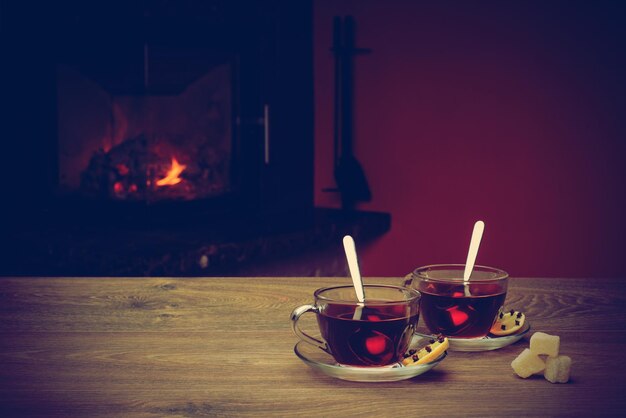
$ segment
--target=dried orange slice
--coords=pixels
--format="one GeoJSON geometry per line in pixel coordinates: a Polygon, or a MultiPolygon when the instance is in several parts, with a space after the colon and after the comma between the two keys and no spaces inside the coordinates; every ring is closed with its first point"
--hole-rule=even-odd
{"type": "Polygon", "coordinates": [[[440,357],[449,347],[449,343],[447,338],[440,335],[435,339],[430,340],[429,344],[419,350],[409,350],[404,356],[402,363],[405,366],[409,366],[429,363],[440,357]]]}
{"type": "Polygon", "coordinates": [[[505,313],[501,312],[496,319],[490,330],[490,333],[497,336],[504,336],[513,334],[519,331],[523,327],[525,320],[525,314],[519,311],[512,310],[505,313]]]}

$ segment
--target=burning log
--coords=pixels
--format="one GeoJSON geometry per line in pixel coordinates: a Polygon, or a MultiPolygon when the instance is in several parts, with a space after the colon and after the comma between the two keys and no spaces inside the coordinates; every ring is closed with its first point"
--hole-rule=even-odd
{"type": "Polygon", "coordinates": [[[156,182],[156,186],[169,186],[178,184],[183,180],[178,176],[186,169],[187,165],[180,165],[176,159],[176,158],[172,157],[171,167],[166,176],[166,177],[156,182]]]}
{"type": "Polygon", "coordinates": [[[219,158],[212,152],[184,152],[165,142],[149,141],[144,134],[127,140],[108,151],[98,150],[92,157],[87,168],[81,173],[81,190],[84,195],[98,199],[128,200],[135,201],[152,201],[168,199],[181,199],[188,200],[219,195],[228,190],[228,161],[226,156],[219,158]],[[194,155],[197,160],[186,162],[187,155],[194,155]]]}

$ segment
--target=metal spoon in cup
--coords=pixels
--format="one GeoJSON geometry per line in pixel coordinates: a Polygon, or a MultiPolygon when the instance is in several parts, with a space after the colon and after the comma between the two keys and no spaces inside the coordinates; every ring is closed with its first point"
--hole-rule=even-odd
{"type": "Polygon", "coordinates": [[[359,267],[354,240],[349,234],[343,237],[343,244],[350,272],[358,301],[359,302],[353,314],[353,320],[360,320],[361,318],[365,297],[364,289],[359,267]]]}
{"type": "Polygon", "coordinates": [[[472,296],[469,287],[469,280],[474,267],[478,251],[483,233],[485,228],[484,222],[479,220],[474,225],[469,248],[466,262],[463,276],[464,284],[464,293],[466,297],[472,296]]]}

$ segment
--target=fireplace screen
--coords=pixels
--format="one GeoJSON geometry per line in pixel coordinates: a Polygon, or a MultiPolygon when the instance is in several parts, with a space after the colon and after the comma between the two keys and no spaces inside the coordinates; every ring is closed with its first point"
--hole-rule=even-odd
{"type": "Polygon", "coordinates": [[[232,118],[232,65],[223,63],[214,66],[181,86],[163,92],[150,89],[149,72],[145,72],[145,93],[112,91],[105,86],[72,67],[60,65],[57,72],[59,157],[59,184],[62,191],[98,199],[135,201],[190,200],[209,198],[226,194],[231,190],[232,118]]]}

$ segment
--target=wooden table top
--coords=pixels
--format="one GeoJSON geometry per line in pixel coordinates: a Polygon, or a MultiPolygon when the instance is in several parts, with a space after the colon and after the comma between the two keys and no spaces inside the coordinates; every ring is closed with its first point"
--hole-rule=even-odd
{"type": "MultiPolygon", "coordinates": [[[[435,370],[409,380],[386,383],[358,383],[334,379],[309,368],[294,355],[293,348],[298,339],[290,329],[289,314],[295,306],[312,302],[312,293],[316,288],[351,281],[343,278],[0,278],[0,416],[182,416],[415,416],[623,416],[626,410],[626,368],[623,356],[626,350],[626,279],[511,279],[506,306],[526,311],[533,330],[561,335],[561,353],[573,358],[571,381],[566,384],[551,384],[542,377],[522,379],[515,376],[509,364],[528,344],[528,337],[511,346],[494,351],[479,353],[452,352],[435,370]]],[[[366,278],[366,282],[399,283],[399,279],[366,278]]]]}

